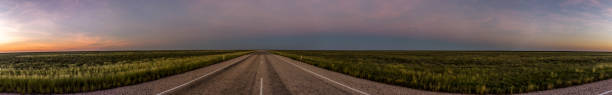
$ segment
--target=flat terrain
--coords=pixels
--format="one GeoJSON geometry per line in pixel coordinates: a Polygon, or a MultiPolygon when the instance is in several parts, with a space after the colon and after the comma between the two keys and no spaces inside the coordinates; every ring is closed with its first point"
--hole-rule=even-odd
{"type": "Polygon", "coordinates": [[[78,95],[156,95],[203,95],[258,95],[262,94],[269,95],[284,95],[288,94],[295,95],[392,95],[430,95],[449,94],[445,93],[425,91],[380,83],[353,77],[323,69],[284,57],[261,51],[257,52],[219,63],[184,73],[162,78],[160,79],[139,84],[110,89],[81,93],[72,93],[78,95]]]}
{"type": "MultiPolygon", "coordinates": [[[[161,78],[156,80],[116,88],[71,94],[84,95],[188,95],[260,95],[264,94],[269,95],[285,95],[289,94],[294,95],[430,95],[453,94],[444,92],[423,90],[419,88],[406,87],[402,85],[392,84],[387,84],[373,80],[349,74],[339,71],[332,71],[328,68],[321,66],[317,66],[316,63],[308,63],[300,62],[300,56],[291,58],[277,55],[264,51],[258,51],[246,55],[186,72],[161,78]]],[[[562,87],[550,90],[538,91],[520,94],[533,95],[593,95],[600,94],[604,95],[609,94],[612,89],[612,80],[602,80],[604,81],[590,82],[582,85],[578,84],[572,86],[562,87]]],[[[302,61],[312,56],[301,56],[302,61]]],[[[322,56],[328,59],[334,59],[333,57],[327,56],[322,56]]],[[[369,67],[373,69],[378,67],[369,67]]],[[[10,94],[8,93],[0,93],[1,94],[10,94]]]]}
{"type": "Polygon", "coordinates": [[[241,51],[208,50],[204,51],[136,51],[82,52],[51,52],[29,53],[0,53],[0,92],[33,93],[69,93],[89,91],[112,88],[123,86],[136,84],[157,79],[168,76],[182,73],[213,64],[221,62],[227,59],[234,58],[249,53],[249,51],[241,51]]]}
{"type": "MultiPolygon", "coordinates": [[[[220,71],[199,80],[179,89],[163,94],[192,95],[273,95],[286,95],[290,94],[299,95],[362,95],[397,94],[401,94],[414,93],[415,90],[373,82],[344,75],[336,76],[332,76],[338,73],[328,71],[305,64],[296,62],[289,59],[265,52],[256,52],[239,63],[235,63],[220,71]]],[[[422,92],[433,94],[434,92],[422,92]]]]}
{"type": "Polygon", "coordinates": [[[353,76],[370,80],[412,88],[440,92],[484,94],[498,94],[521,93],[561,88],[593,82],[610,78],[612,73],[612,53],[602,52],[521,52],[499,51],[274,51],[274,53],[330,70],[353,76]]]}

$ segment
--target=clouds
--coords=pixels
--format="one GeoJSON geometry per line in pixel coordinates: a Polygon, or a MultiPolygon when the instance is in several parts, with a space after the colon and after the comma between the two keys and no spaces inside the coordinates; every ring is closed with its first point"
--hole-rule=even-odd
{"type": "MultiPolygon", "coordinates": [[[[291,38],[281,36],[322,35],[337,35],[339,39],[350,39],[354,36],[338,35],[338,33],[374,35],[381,36],[411,38],[420,38],[420,42],[401,40],[390,42],[380,42],[384,45],[413,43],[418,44],[428,43],[433,44],[465,44],[452,49],[471,49],[467,45],[480,45],[479,49],[493,49],[528,50],[612,50],[604,43],[610,43],[611,26],[612,8],[608,7],[612,2],[596,0],[539,1],[475,0],[456,1],[438,0],[385,0],[381,1],[363,0],[183,0],[179,1],[151,0],[110,0],[106,1],[94,0],[65,0],[56,2],[42,1],[0,1],[0,22],[2,26],[17,30],[17,33],[10,33],[12,37],[23,39],[10,44],[11,48],[6,49],[7,44],[1,44],[0,50],[29,50],[25,47],[41,47],[50,50],[77,50],[82,49],[93,50],[130,49],[187,49],[233,48],[239,46],[246,48],[275,47],[253,44],[249,41],[266,37],[277,38],[279,45],[292,45],[291,38]],[[238,42],[245,42],[246,46],[238,45],[214,46],[229,39],[238,42]],[[238,39],[246,41],[236,41],[238,39]]],[[[301,40],[327,40],[338,45],[335,49],[353,48],[342,44],[358,42],[349,40],[320,39],[316,38],[301,38],[301,40]]],[[[381,46],[377,49],[385,49],[392,46],[381,46]]],[[[317,45],[316,41],[304,44],[317,45]]],[[[445,45],[431,45],[432,48],[445,45]]]]}
{"type": "Polygon", "coordinates": [[[100,35],[96,33],[92,33],[87,30],[80,29],[80,24],[76,24],[79,22],[87,22],[86,20],[72,21],[83,17],[92,15],[81,14],[82,10],[78,9],[83,7],[79,5],[79,1],[70,0],[66,0],[54,2],[46,2],[42,1],[38,2],[30,1],[5,1],[7,0],[1,2],[3,7],[0,7],[5,11],[0,11],[0,25],[6,29],[12,29],[12,31],[0,31],[3,36],[9,35],[12,39],[9,42],[0,44],[1,46],[0,51],[4,52],[17,51],[42,51],[65,50],[97,50],[111,47],[124,45],[126,43],[103,37],[106,35],[100,35]]]}
{"type": "Polygon", "coordinates": [[[564,2],[560,3],[560,6],[570,6],[583,5],[587,5],[591,7],[600,7],[600,8],[605,6],[606,5],[602,4],[600,0],[565,0],[564,2]]]}

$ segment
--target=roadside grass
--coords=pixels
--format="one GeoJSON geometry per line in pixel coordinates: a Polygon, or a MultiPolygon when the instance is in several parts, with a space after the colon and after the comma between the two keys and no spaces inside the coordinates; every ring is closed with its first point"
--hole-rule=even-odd
{"type": "Polygon", "coordinates": [[[227,60],[250,53],[252,51],[208,51],[140,51],[118,52],[70,52],[48,53],[10,53],[0,54],[0,92],[29,93],[40,93],[44,94],[55,93],[67,93],[91,91],[135,84],[158,79],[163,77],[181,73],[227,60]]]}
{"type": "Polygon", "coordinates": [[[498,52],[494,51],[296,51],[282,50],[284,51],[272,51],[273,53],[284,56],[330,70],[365,79],[413,88],[434,91],[477,94],[511,94],[553,89],[603,80],[610,78],[612,73],[612,53],[598,52],[514,52],[502,51],[498,52]]]}

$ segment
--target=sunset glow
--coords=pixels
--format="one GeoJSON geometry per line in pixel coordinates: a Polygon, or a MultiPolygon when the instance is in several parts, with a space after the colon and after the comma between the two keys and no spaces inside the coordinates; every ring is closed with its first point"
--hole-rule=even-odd
{"type": "Polygon", "coordinates": [[[62,0],[58,1],[0,0],[0,52],[32,51],[85,50],[137,50],[160,49],[330,49],[441,50],[524,50],[577,51],[612,51],[612,1],[606,0],[468,0],[461,1],[443,0],[383,0],[379,1],[365,0],[221,0],[144,0],[62,0]]]}
{"type": "Polygon", "coordinates": [[[16,33],[17,30],[16,29],[5,26],[4,27],[1,23],[0,25],[0,45],[12,42],[16,40],[13,36],[12,33],[16,33]]]}

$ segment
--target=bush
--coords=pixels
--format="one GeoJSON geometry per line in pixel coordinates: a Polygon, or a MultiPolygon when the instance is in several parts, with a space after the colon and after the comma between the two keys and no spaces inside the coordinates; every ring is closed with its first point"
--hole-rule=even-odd
{"type": "Polygon", "coordinates": [[[293,51],[273,51],[273,53],[284,56],[323,68],[357,77],[385,83],[426,90],[435,91],[478,94],[503,94],[520,93],[558,88],[587,83],[610,78],[610,73],[612,73],[612,53],[600,52],[514,52],[502,51],[498,52],[494,51],[300,51],[297,50],[293,51]]]}
{"type": "Polygon", "coordinates": [[[185,72],[224,61],[222,58],[229,59],[241,56],[250,53],[250,51],[132,51],[128,52],[80,52],[58,53],[18,53],[0,54],[0,92],[6,92],[29,93],[68,93],[90,91],[135,84],[158,79],[163,77],[185,72]]]}

